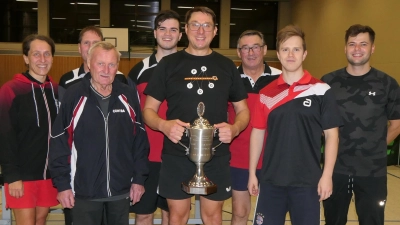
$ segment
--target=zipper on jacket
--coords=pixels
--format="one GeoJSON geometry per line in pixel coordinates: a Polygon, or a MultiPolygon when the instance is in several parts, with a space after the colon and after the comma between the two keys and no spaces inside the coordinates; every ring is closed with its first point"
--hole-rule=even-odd
{"type": "Polygon", "coordinates": [[[109,114],[108,112],[107,117],[105,117],[101,109],[97,106],[97,107],[101,113],[103,117],[105,126],[105,130],[106,146],[106,159],[107,177],[107,194],[110,198],[112,195],[110,188],[110,171],[109,154],[109,143],[108,126],[108,118],[109,114]]]}
{"type": "Polygon", "coordinates": [[[47,98],[45,93],[44,84],[42,87],[40,84],[40,86],[44,101],[47,113],[48,121],[48,135],[47,140],[48,138],[47,145],[47,149],[46,160],[43,175],[43,179],[46,180],[48,164],[48,160],[50,144],[51,132],[51,128],[52,124],[51,119],[51,115],[50,110],[48,104],[47,98]]]}

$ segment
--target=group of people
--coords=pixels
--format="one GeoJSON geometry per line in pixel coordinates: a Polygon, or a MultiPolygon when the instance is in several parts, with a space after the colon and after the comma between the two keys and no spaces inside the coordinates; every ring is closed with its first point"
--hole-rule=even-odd
{"type": "Polygon", "coordinates": [[[253,224],[284,224],[287,211],[294,225],[320,225],[320,202],[323,202],[326,225],[346,224],[348,207],[354,192],[359,224],[384,224],[384,211],[387,193],[386,166],[386,147],[400,132],[400,89],[395,79],[370,66],[369,60],[375,49],[375,32],[368,26],[354,25],[347,29],[345,36],[345,52],[348,62],[346,67],[323,76],[321,80],[315,78],[301,66],[307,55],[304,33],[298,26],[289,25],[278,32],[276,44],[277,56],[282,66],[282,70],[271,67],[263,60],[268,50],[263,34],[256,30],[245,30],[237,40],[237,53],[242,62],[238,68],[231,60],[211,49],[210,44],[217,33],[216,16],[208,7],[195,7],[186,12],[185,31],[189,43],[186,49],[177,52],[177,44],[182,35],[180,16],[172,10],[161,11],[154,20],[154,34],[158,50],[132,68],[127,77],[118,71],[120,53],[113,45],[103,41],[101,30],[96,27],[86,27],[80,32],[78,48],[83,60],[82,66],[63,75],[57,85],[48,75],[54,56],[55,46],[51,38],[41,35],[30,35],[23,42],[23,57],[28,69],[0,88],[0,118],[3,122],[0,127],[1,161],[5,184],[6,205],[13,210],[17,224],[45,224],[49,208],[60,203],[64,209],[66,224],[82,225],[95,224],[128,224],[130,211],[136,214],[136,224],[152,224],[155,210],[161,208],[163,224],[186,224],[190,214],[192,195],[182,191],[181,183],[187,181],[195,174],[196,166],[186,155],[185,149],[178,142],[188,145],[189,139],[184,132],[198,116],[196,109],[200,101],[207,107],[203,115],[218,131],[213,144],[223,143],[204,167],[204,173],[218,186],[215,193],[200,196],[201,218],[204,224],[221,224],[223,202],[232,197],[232,225],[247,224],[251,206],[251,195],[258,196],[253,224]],[[321,135],[324,140],[324,161],[321,169],[321,135]]]}

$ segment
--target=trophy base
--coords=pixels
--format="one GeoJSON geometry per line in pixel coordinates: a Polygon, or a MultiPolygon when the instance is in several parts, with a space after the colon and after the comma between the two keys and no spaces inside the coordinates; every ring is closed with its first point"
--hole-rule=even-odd
{"type": "Polygon", "coordinates": [[[196,187],[190,186],[186,183],[182,183],[181,188],[182,186],[182,190],[189,194],[210,195],[209,194],[215,193],[217,190],[217,185],[213,184],[212,186],[202,187],[196,187]]]}

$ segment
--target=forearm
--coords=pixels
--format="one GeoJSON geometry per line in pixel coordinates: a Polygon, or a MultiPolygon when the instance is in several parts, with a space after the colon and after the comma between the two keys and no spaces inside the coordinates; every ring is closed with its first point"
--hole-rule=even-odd
{"type": "Polygon", "coordinates": [[[339,139],[338,138],[338,128],[331,128],[333,129],[326,130],[325,133],[325,153],[324,151],[325,158],[324,165],[323,176],[332,176],[337,156],[338,150],[339,139]]]}
{"type": "Polygon", "coordinates": [[[234,137],[236,137],[242,131],[247,127],[250,119],[250,112],[247,105],[247,101],[246,100],[242,100],[238,102],[232,102],[236,115],[234,123],[235,124],[231,125],[235,127],[235,133],[233,133],[234,137]]]}
{"type": "Polygon", "coordinates": [[[143,117],[145,124],[151,128],[151,129],[159,131],[162,131],[163,123],[164,125],[165,120],[162,119],[153,109],[149,108],[144,108],[143,111],[143,117]]]}
{"type": "Polygon", "coordinates": [[[235,120],[233,126],[235,126],[237,130],[237,133],[233,135],[238,136],[240,132],[244,130],[248,125],[250,117],[249,115],[249,111],[248,109],[244,109],[246,110],[242,110],[239,114],[236,115],[235,120]]]}
{"type": "Polygon", "coordinates": [[[262,151],[263,144],[264,142],[265,130],[261,130],[259,129],[253,128],[251,133],[250,140],[249,162],[249,174],[256,174],[257,165],[262,151]]]}
{"type": "Polygon", "coordinates": [[[387,144],[391,143],[399,134],[400,132],[400,120],[390,120],[389,123],[387,133],[387,144]]]}

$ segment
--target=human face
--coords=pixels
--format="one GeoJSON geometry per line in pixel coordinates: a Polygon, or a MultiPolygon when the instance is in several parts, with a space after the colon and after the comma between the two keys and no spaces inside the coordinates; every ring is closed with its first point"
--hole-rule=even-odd
{"type": "Polygon", "coordinates": [[[359,33],[358,35],[353,37],[349,37],[345,47],[345,52],[347,59],[349,63],[350,64],[354,66],[362,66],[368,63],[372,53],[374,52],[375,47],[373,43],[372,44],[368,33],[359,33]]]}
{"type": "Polygon", "coordinates": [[[281,43],[277,53],[278,58],[280,61],[282,65],[282,69],[287,72],[297,72],[302,71],[302,63],[306,57],[308,51],[304,51],[303,46],[303,42],[300,36],[292,36],[282,43],[281,43]]]}
{"type": "Polygon", "coordinates": [[[264,62],[263,57],[267,52],[267,47],[265,44],[263,47],[263,43],[261,39],[258,35],[251,35],[247,36],[243,36],[239,41],[239,48],[247,47],[251,48],[255,46],[260,46],[260,51],[254,51],[253,49],[249,49],[249,51],[246,51],[237,49],[237,53],[240,59],[241,57],[242,60],[242,66],[246,68],[252,69],[256,69],[260,67],[263,67],[264,62]]]}
{"type": "Polygon", "coordinates": [[[88,31],[83,34],[81,42],[78,45],[79,53],[80,53],[83,60],[85,63],[87,60],[87,58],[88,52],[91,46],[96,43],[102,41],[100,36],[98,36],[95,32],[89,31],[88,31]]]}
{"type": "Polygon", "coordinates": [[[176,48],[177,44],[180,39],[182,34],[181,33],[179,29],[180,24],[179,23],[176,19],[167,19],[159,24],[159,27],[155,30],[154,31],[154,36],[156,39],[158,46],[162,49],[167,50],[171,50],[175,48],[176,48]]]}
{"type": "Polygon", "coordinates": [[[216,34],[217,30],[216,26],[213,22],[212,17],[211,15],[200,12],[195,12],[191,14],[191,18],[185,26],[185,31],[187,35],[189,42],[188,50],[190,51],[209,50],[209,47],[212,40],[216,34]],[[195,23],[204,24],[206,23],[211,25],[215,28],[212,31],[206,32],[202,26],[196,31],[192,31],[187,25],[191,23],[195,23]]]}
{"type": "Polygon", "coordinates": [[[92,84],[95,86],[99,86],[104,88],[112,84],[116,75],[118,68],[119,62],[118,64],[118,59],[116,51],[112,50],[105,50],[100,47],[93,49],[91,57],[88,62],[88,66],[89,66],[92,78],[92,84]]]}
{"type": "Polygon", "coordinates": [[[28,56],[23,55],[24,60],[25,62],[28,66],[29,70],[29,74],[39,81],[44,82],[48,73],[51,68],[53,62],[53,58],[51,50],[51,46],[46,42],[41,40],[35,39],[37,40],[33,40],[30,44],[30,49],[28,53],[28,56]]]}

